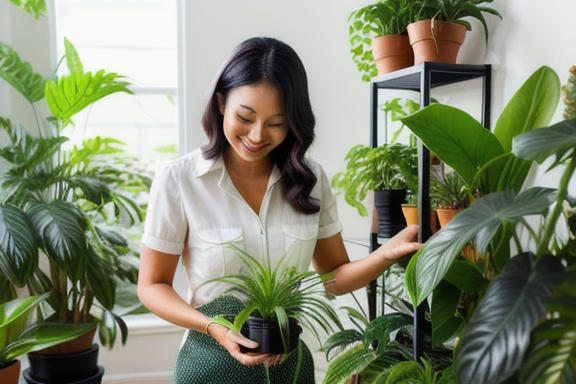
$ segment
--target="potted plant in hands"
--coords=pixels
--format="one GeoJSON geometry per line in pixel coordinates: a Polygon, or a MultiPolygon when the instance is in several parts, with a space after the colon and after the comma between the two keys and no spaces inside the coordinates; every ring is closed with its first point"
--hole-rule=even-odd
{"type": "Polygon", "coordinates": [[[259,344],[256,349],[244,349],[245,351],[278,354],[287,354],[299,345],[300,324],[306,326],[319,339],[319,328],[329,335],[333,330],[332,324],[340,326],[340,321],[333,307],[327,298],[322,279],[315,271],[298,272],[294,266],[285,265],[289,260],[284,256],[275,267],[271,267],[269,259],[262,263],[236,246],[230,245],[247,268],[247,273],[220,277],[204,283],[221,282],[231,284],[227,292],[236,295],[245,303],[244,309],[234,317],[233,322],[223,315],[213,318],[214,322],[224,326],[236,333],[240,333],[259,344]]]}
{"type": "Polygon", "coordinates": [[[415,65],[426,61],[435,62],[455,63],[460,47],[465,40],[466,32],[472,30],[472,26],[466,18],[475,18],[482,24],[484,31],[486,44],[488,40],[488,27],[483,14],[488,13],[502,18],[497,10],[483,5],[494,0],[417,0],[414,6],[415,10],[415,21],[407,26],[407,31],[414,53],[415,65]]]}
{"type": "Polygon", "coordinates": [[[48,294],[18,298],[0,304],[0,384],[18,384],[20,375],[20,364],[19,357],[28,353],[40,350],[75,338],[86,332],[88,328],[79,327],[66,324],[36,323],[31,326],[33,313],[40,303],[47,298],[48,294]]]}
{"type": "Polygon", "coordinates": [[[412,16],[413,0],[378,0],[377,2],[363,7],[352,12],[348,18],[349,30],[350,51],[359,71],[362,75],[362,80],[367,81],[379,74],[383,74],[414,65],[414,56],[408,37],[406,29],[407,25],[413,21],[412,16]]]}
{"type": "MultiPolygon", "coordinates": [[[[84,141],[83,146],[66,151],[64,145],[67,140],[62,131],[69,124],[76,113],[100,99],[114,92],[130,92],[121,76],[102,70],[94,74],[84,71],[79,57],[73,45],[65,40],[66,59],[71,74],[47,81],[33,71],[29,63],[22,63],[17,53],[5,44],[0,43],[0,76],[24,96],[37,117],[36,103],[46,102],[53,115],[43,123],[38,119],[38,137],[34,137],[19,125],[13,125],[9,120],[0,118],[0,126],[8,136],[8,144],[0,149],[0,156],[10,163],[10,168],[1,176],[2,194],[0,201],[0,232],[4,238],[0,245],[0,266],[10,283],[17,287],[26,286],[31,294],[50,293],[37,320],[79,325],[83,330],[87,323],[93,331],[98,327],[101,344],[113,347],[119,327],[124,343],[127,336],[127,329],[122,319],[113,313],[117,282],[121,280],[137,282],[137,259],[119,225],[123,221],[128,225],[142,221],[144,212],[135,197],[149,189],[150,177],[141,169],[136,169],[138,163],[122,153],[117,140],[97,138],[84,141]],[[49,266],[47,272],[39,267],[39,254],[46,256],[49,266]]],[[[87,337],[87,345],[79,349],[92,348],[92,337],[87,337]]]]}

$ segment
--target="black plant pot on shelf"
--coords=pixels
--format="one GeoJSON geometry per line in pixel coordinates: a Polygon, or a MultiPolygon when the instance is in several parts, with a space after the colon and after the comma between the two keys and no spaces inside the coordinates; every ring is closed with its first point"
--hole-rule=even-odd
{"type": "Polygon", "coordinates": [[[291,318],[289,320],[289,332],[290,336],[289,345],[289,350],[285,352],[279,326],[277,321],[264,320],[260,318],[249,318],[242,327],[241,334],[251,340],[258,342],[258,347],[253,349],[248,348],[241,346],[241,351],[245,353],[250,352],[274,354],[285,354],[293,350],[297,347],[299,339],[302,329],[296,320],[291,318]]]}
{"type": "Polygon", "coordinates": [[[391,238],[407,226],[404,215],[402,211],[402,204],[406,203],[406,195],[407,191],[405,189],[401,190],[378,190],[374,191],[374,205],[376,209],[378,217],[378,236],[384,238],[391,238]]]}
{"type": "Polygon", "coordinates": [[[28,357],[30,367],[23,372],[23,376],[28,384],[100,384],[104,373],[104,368],[97,364],[98,354],[99,348],[98,344],[93,344],[89,350],[75,353],[61,354],[29,354],[28,357]]]}

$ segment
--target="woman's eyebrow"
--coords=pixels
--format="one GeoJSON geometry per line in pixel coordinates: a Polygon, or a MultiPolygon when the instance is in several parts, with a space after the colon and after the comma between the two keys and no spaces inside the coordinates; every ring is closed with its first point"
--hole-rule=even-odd
{"type": "MultiPolygon", "coordinates": [[[[258,113],[254,109],[246,105],[240,104],[240,107],[244,109],[246,109],[252,112],[253,113],[258,113]]],[[[284,117],[287,116],[283,113],[278,113],[278,114],[274,116],[280,116],[284,117]]]]}

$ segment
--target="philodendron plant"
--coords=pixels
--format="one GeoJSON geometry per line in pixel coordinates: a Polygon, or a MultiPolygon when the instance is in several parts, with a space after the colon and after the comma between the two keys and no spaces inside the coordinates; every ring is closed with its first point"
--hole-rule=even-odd
{"type": "Polygon", "coordinates": [[[432,294],[432,321],[436,342],[441,343],[455,338],[459,339],[455,351],[458,382],[470,384],[493,383],[570,383],[576,375],[576,339],[573,334],[576,327],[576,220],[574,214],[574,200],[568,196],[568,186],[576,168],[576,120],[571,119],[546,127],[557,105],[560,92],[558,76],[550,68],[544,67],[536,71],[514,96],[502,113],[492,134],[463,112],[444,106],[432,106],[404,120],[432,151],[457,171],[472,189],[480,194],[473,204],[430,238],[419,253],[411,261],[406,272],[406,283],[415,305],[420,304],[432,294]],[[524,184],[530,166],[551,158],[550,168],[563,168],[556,188],[530,187],[524,184]],[[481,257],[477,265],[459,257],[463,247],[472,240],[481,257]],[[435,133],[452,141],[448,144],[432,138],[435,133]],[[430,135],[420,130],[422,123],[430,129],[430,135]]]}
{"type": "Polygon", "coordinates": [[[0,42],[0,76],[28,101],[38,126],[26,128],[0,117],[0,128],[7,140],[3,140],[0,155],[8,164],[8,169],[0,175],[0,290],[0,301],[6,301],[14,297],[15,288],[27,287],[31,294],[50,293],[41,307],[42,320],[67,324],[90,324],[92,328],[99,328],[100,340],[104,345],[113,346],[119,328],[124,342],[127,336],[127,328],[122,319],[113,312],[119,282],[137,283],[137,253],[131,249],[126,233],[121,229],[142,222],[145,213],[138,197],[147,193],[151,179],[139,162],[123,153],[119,141],[109,138],[96,138],[85,140],[82,145],[66,150],[64,128],[73,124],[75,114],[112,93],[121,92],[131,93],[123,77],[103,70],[93,73],[85,71],[75,47],[65,39],[66,63],[70,73],[47,80],[33,71],[30,64],[21,61],[16,51],[0,42]],[[42,119],[37,105],[46,103],[52,115],[42,119]],[[41,254],[47,258],[49,267],[42,269],[39,262],[41,254]]]}

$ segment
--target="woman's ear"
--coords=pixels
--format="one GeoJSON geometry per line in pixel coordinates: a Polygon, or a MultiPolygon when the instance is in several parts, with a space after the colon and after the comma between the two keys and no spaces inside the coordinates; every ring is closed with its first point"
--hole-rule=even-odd
{"type": "Polygon", "coordinates": [[[220,93],[216,93],[217,98],[219,107],[219,109],[222,115],[224,115],[226,101],[224,95],[220,93]]]}

